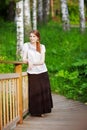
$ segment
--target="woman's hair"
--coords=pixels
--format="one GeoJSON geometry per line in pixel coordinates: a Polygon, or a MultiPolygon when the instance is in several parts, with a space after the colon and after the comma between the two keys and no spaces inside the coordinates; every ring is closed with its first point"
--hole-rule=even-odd
{"type": "Polygon", "coordinates": [[[29,33],[31,34],[32,33],[38,37],[38,41],[36,43],[36,50],[40,53],[41,52],[40,41],[40,34],[38,30],[33,30],[29,33]]]}

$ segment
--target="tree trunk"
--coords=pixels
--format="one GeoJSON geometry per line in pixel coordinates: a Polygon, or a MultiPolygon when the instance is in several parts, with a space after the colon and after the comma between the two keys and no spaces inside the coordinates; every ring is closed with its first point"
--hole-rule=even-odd
{"type": "Polygon", "coordinates": [[[17,50],[16,55],[17,53],[17,58],[19,61],[22,55],[22,48],[24,41],[24,33],[23,20],[23,0],[22,0],[16,3],[16,17],[17,31],[17,50]]]}
{"type": "Polygon", "coordinates": [[[44,0],[43,3],[43,17],[44,23],[47,23],[49,18],[50,8],[50,0],[44,0]]]}
{"type": "Polygon", "coordinates": [[[12,0],[12,2],[11,0],[7,6],[7,12],[6,10],[7,14],[7,20],[12,21],[16,20],[15,19],[15,8],[16,4],[15,1],[12,0]]]}
{"type": "Polygon", "coordinates": [[[30,0],[24,0],[24,31],[25,37],[24,35],[25,39],[29,40],[29,33],[32,28],[31,25],[31,20],[30,7],[30,0]]]}
{"type": "Polygon", "coordinates": [[[84,6],[84,0],[79,0],[79,6],[80,18],[80,28],[81,32],[84,32],[85,28],[85,19],[84,6]]]}
{"type": "Polygon", "coordinates": [[[51,5],[51,16],[53,19],[54,15],[54,8],[53,10],[54,6],[53,8],[54,3],[53,5],[53,0],[51,0],[50,7],[51,5]]]}
{"type": "Polygon", "coordinates": [[[43,1],[42,0],[38,0],[38,14],[37,12],[38,18],[38,23],[41,23],[39,24],[43,23],[43,1]]]}
{"type": "Polygon", "coordinates": [[[67,0],[61,0],[61,8],[62,16],[63,28],[65,30],[69,30],[70,28],[69,21],[69,17],[67,4],[67,0]]]}
{"type": "Polygon", "coordinates": [[[32,13],[33,17],[33,22],[32,20],[33,24],[33,30],[36,30],[37,28],[37,0],[33,0],[33,15],[32,13]]]}

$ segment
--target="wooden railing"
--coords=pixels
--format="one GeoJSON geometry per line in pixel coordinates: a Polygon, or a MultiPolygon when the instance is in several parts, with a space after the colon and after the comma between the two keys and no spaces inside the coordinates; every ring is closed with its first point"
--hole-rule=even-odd
{"type": "Polygon", "coordinates": [[[23,116],[28,113],[28,79],[27,74],[26,72],[22,72],[22,66],[23,62],[12,62],[0,61],[0,63],[9,64],[14,64],[15,68],[15,72],[13,73],[4,74],[0,74],[0,130],[9,130],[16,126],[17,122],[18,123],[22,124],[23,122],[23,116]]]}

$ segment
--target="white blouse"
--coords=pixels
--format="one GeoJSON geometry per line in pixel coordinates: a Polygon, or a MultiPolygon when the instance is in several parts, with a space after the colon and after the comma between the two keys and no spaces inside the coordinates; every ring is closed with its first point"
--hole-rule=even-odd
{"type": "Polygon", "coordinates": [[[43,64],[39,64],[41,59],[41,57],[42,55],[40,54],[45,53],[46,50],[44,45],[42,43],[41,46],[41,53],[37,52],[35,46],[34,46],[30,43],[25,43],[23,46],[23,61],[26,61],[26,59],[29,63],[29,61],[34,64],[33,65],[32,69],[28,69],[30,68],[28,66],[27,71],[29,74],[39,74],[47,71],[47,68],[45,62],[43,64]],[[36,64],[38,65],[35,65],[36,64]]]}

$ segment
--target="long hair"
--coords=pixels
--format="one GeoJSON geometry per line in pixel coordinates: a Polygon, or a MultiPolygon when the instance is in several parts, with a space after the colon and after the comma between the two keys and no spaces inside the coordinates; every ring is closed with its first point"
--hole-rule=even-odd
{"type": "Polygon", "coordinates": [[[36,50],[40,53],[41,53],[40,40],[40,34],[38,30],[33,30],[29,33],[31,34],[32,33],[38,37],[38,41],[36,43],[36,50]]]}

